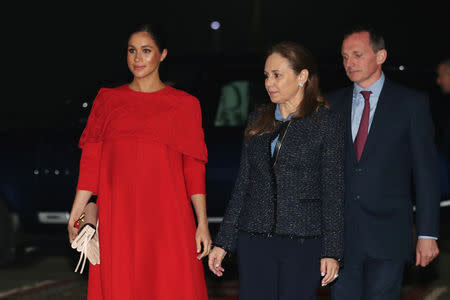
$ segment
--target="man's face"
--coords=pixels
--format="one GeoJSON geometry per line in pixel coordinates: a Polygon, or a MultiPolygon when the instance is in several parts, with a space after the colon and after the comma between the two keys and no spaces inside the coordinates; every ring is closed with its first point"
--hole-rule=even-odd
{"type": "Polygon", "coordinates": [[[450,70],[446,68],[447,67],[443,64],[440,64],[437,69],[437,76],[438,74],[436,81],[439,86],[444,94],[450,94],[450,70]]]}
{"type": "Polygon", "coordinates": [[[386,58],[386,50],[381,50],[376,53],[373,50],[370,44],[370,37],[368,32],[360,32],[352,34],[345,38],[342,44],[342,55],[344,68],[349,79],[364,88],[366,88],[373,84],[381,75],[381,68],[386,58]]]}

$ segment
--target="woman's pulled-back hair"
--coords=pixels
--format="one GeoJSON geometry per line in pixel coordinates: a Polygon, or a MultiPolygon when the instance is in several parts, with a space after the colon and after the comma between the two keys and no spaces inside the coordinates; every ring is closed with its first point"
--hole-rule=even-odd
{"type": "MultiPolygon", "coordinates": [[[[300,44],[289,41],[285,41],[272,46],[267,53],[267,57],[273,54],[278,54],[287,59],[292,70],[298,75],[304,69],[308,70],[309,74],[308,78],[304,86],[304,95],[301,103],[300,108],[294,116],[294,118],[306,117],[316,111],[321,107],[330,108],[327,100],[322,97],[319,86],[318,68],[311,52],[300,44]]],[[[272,132],[275,127],[275,112],[276,104],[271,103],[258,108],[259,111],[257,119],[250,123],[245,132],[245,136],[249,138],[256,134],[260,135],[272,132]]]]}
{"type": "Polygon", "coordinates": [[[140,24],[135,27],[130,33],[128,36],[128,39],[135,33],[145,32],[149,34],[151,38],[155,41],[155,43],[157,46],[159,51],[161,52],[165,49],[167,49],[167,46],[164,31],[161,25],[157,24],[150,24],[146,23],[148,24],[140,24]]]}

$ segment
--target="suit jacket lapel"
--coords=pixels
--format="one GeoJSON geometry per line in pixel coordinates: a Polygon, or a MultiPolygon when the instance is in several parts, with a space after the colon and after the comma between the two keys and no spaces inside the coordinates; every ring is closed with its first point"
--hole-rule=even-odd
{"type": "Polygon", "coordinates": [[[386,113],[390,112],[389,111],[389,97],[390,93],[389,92],[390,86],[386,78],[383,85],[374,114],[373,119],[369,131],[365,146],[364,147],[360,161],[361,163],[366,159],[370,152],[374,147],[377,141],[383,140],[378,136],[379,132],[382,132],[381,128],[383,125],[386,113]]]}
{"type": "Polygon", "coordinates": [[[353,144],[352,131],[351,116],[352,108],[353,90],[353,86],[350,87],[346,89],[344,96],[344,105],[343,105],[345,120],[345,140],[346,146],[351,153],[350,152],[352,159],[352,163],[355,164],[357,163],[356,156],[353,144]]]}

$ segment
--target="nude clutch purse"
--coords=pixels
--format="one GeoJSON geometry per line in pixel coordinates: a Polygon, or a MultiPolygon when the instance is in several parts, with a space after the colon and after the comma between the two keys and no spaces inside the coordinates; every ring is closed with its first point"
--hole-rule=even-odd
{"type": "Polygon", "coordinates": [[[80,254],[80,258],[75,270],[76,273],[80,265],[83,260],[82,266],[81,264],[80,275],[83,272],[87,258],[92,265],[100,264],[99,242],[97,229],[98,225],[98,206],[93,202],[89,202],[86,206],[84,211],[75,223],[74,227],[78,228],[78,235],[74,240],[71,245],[72,248],[77,250],[80,254]]]}

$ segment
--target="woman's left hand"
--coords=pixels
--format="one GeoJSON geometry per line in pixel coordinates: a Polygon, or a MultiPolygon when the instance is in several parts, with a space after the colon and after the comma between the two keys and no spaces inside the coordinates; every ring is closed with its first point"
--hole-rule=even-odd
{"type": "Polygon", "coordinates": [[[323,277],[322,282],[322,286],[325,286],[330,283],[334,281],[338,276],[339,268],[339,264],[337,260],[333,258],[322,258],[321,261],[321,266],[320,270],[323,277]]]}
{"type": "Polygon", "coordinates": [[[209,229],[207,224],[199,224],[197,228],[195,237],[196,241],[197,249],[197,253],[203,252],[197,256],[197,259],[201,260],[204,257],[208,255],[211,249],[212,241],[210,235],[209,229]],[[203,247],[203,251],[202,250],[203,247]]]}

